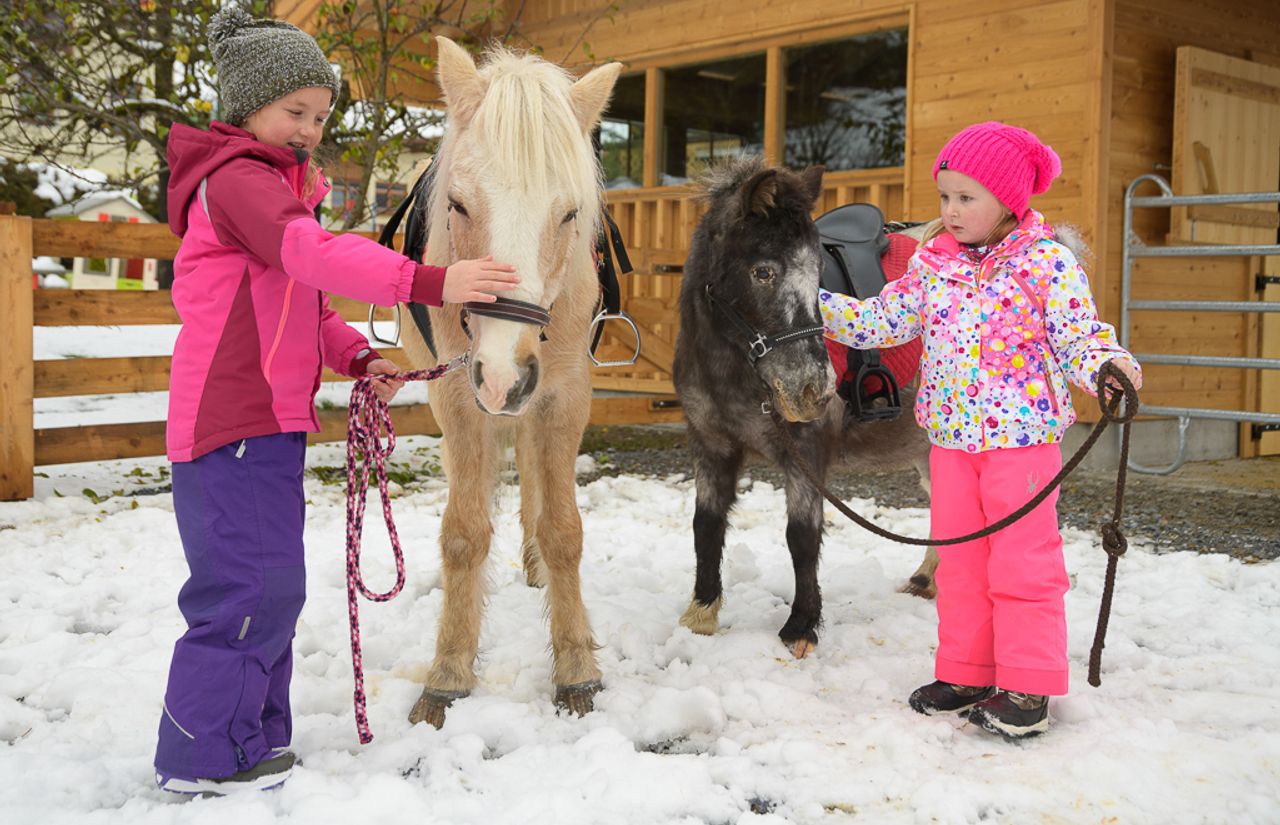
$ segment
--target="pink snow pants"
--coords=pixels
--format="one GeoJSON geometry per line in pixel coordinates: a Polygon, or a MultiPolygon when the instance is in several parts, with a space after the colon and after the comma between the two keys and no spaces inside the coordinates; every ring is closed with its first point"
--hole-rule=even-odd
{"type": "MultiPolygon", "coordinates": [[[[940,563],[936,573],[939,625],[935,677],[949,683],[973,686],[995,685],[1005,690],[1044,695],[1065,695],[1068,683],[1064,596],[1068,586],[1056,509],[1056,490],[1032,512],[1014,524],[986,538],[939,548],[940,563]]],[[[1059,444],[1045,444],[972,453],[933,446],[931,453],[931,533],[936,539],[959,536],[985,528],[1019,508],[1057,474],[1062,464],[1059,444]]]]}

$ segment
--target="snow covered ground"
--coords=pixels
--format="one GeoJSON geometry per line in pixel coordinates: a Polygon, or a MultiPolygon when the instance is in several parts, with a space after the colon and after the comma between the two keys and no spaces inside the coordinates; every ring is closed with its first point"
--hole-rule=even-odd
{"type": "MultiPolygon", "coordinates": [[[[478,690],[453,708],[442,731],[405,721],[432,651],[440,600],[437,531],[448,488],[436,478],[402,488],[393,504],[411,568],[405,593],[389,604],[360,605],[374,743],[359,746],[353,720],[343,561],[344,489],[309,477],[309,596],[295,640],[295,749],[303,762],[284,789],[246,797],[184,802],[155,790],[151,763],[169,654],[184,626],[174,600],[186,573],[168,494],[115,496],[160,484],[166,464],[153,459],[46,468],[33,501],[0,504],[0,811],[3,823],[602,823],[1266,823],[1280,820],[1280,566],[1183,553],[1155,556],[1136,546],[1123,558],[1100,690],[1084,683],[1105,560],[1095,535],[1067,532],[1073,693],[1053,703],[1050,733],[1022,744],[1005,744],[954,718],[925,718],[906,708],[906,694],[930,677],[936,623],[932,604],[895,592],[918,556],[848,525],[832,510],[822,572],[826,623],[816,655],[794,662],[776,638],[794,585],[785,547],[782,492],[760,482],[746,485],[726,546],[724,626],[716,637],[696,637],[676,623],[691,593],[693,487],[689,480],[606,477],[578,488],[587,537],[582,576],[607,687],[592,714],[578,720],[554,714],[541,592],[525,587],[519,567],[518,497],[511,486],[500,492],[478,690]]],[[[371,586],[383,590],[395,575],[375,506],[366,521],[365,571],[371,586]]],[[[853,506],[894,530],[925,534],[928,513],[855,499],[853,506]]],[[[402,438],[395,460],[421,467],[438,461],[437,440],[402,438]]],[[[340,465],[338,446],[312,449],[311,467],[340,465]]]]}

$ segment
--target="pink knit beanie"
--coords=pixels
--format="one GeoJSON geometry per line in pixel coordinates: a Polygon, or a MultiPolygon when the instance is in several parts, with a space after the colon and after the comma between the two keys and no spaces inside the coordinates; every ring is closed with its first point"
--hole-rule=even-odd
{"type": "Polygon", "coordinates": [[[957,171],[976,180],[984,186],[1020,220],[1025,215],[1031,195],[1044,193],[1061,171],[1061,160],[1051,147],[1044,144],[1030,131],[995,121],[988,121],[967,127],[951,138],[939,153],[932,170],[935,181],[940,170],[957,171]]]}

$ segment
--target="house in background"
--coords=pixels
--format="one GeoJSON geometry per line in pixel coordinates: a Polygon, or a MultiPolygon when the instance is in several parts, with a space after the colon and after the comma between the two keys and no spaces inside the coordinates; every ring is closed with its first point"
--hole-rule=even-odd
{"type": "MultiPolygon", "coordinates": [[[[153,290],[158,289],[156,259],[74,258],[64,277],[73,289],[153,290]]],[[[155,219],[144,210],[133,197],[119,190],[109,190],[89,194],[71,203],[49,210],[46,214],[48,218],[137,223],[156,223],[155,219]]]]}

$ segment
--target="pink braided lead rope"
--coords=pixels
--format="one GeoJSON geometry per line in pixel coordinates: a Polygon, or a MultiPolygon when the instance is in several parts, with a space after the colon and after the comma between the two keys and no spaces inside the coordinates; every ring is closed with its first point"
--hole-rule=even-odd
{"type": "MultiPolygon", "coordinates": [[[[373,602],[387,602],[399,594],[405,583],[403,555],[393,519],[384,460],[394,451],[395,437],[391,415],[387,404],[378,399],[373,386],[378,376],[366,375],[356,380],[349,403],[347,446],[347,498],[346,571],[351,649],[354,674],[354,702],[356,723],[361,743],[366,745],[373,740],[367,717],[356,591],[373,602]],[[384,519],[390,540],[396,567],[396,583],[385,593],[372,592],[364,583],[360,568],[360,547],[371,464],[375,468],[384,519]],[[385,448],[379,436],[384,428],[387,435],[385,448]],[[363,455],[363,463],[357,468],[359,454],[363,455]]],[[[466,362],[465,355],[431,369],[397,373],[396,379],[406,381],[433,381],[466,362]]]]}

